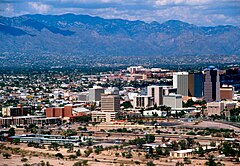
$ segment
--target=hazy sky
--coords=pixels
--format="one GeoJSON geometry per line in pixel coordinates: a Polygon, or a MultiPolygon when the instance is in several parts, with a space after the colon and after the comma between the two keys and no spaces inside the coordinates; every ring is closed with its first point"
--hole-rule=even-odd
{"type": "Polygon", "coordinates": [[[198,25],[223,25],[228,24],[240,26],[240,0],[28,0],[0,0],[0,15],[5,16],[16,16],[26,14],[61,14],[65,13],[86,14],[94,15],[99,16],[106,18],[119,18],[131,20],[141,20],[149,22],[153,21],[157,21],[161,23],[167,20],[175,19],[180,20],[198,25]]]}

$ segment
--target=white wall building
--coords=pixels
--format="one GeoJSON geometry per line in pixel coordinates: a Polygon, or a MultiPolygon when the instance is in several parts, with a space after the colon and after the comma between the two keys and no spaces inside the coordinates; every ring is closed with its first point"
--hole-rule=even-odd
{"type": "Polygon", "coordinates": [[[148,86],[147,89],[147,94],[148,96],[152,96],[154,101],[154,105],[155,103],[158,107],[159,106],[163,104],[163,87],[159,86],[148,86]]]}
{"type": "Polygon", "coordinates": [[[176,94],[168,94],[170,95],[163,96],[163,105],[165,105],[174,109],[175,108],[182,108],[182,95],[176,94]]]}
{"type": "Polygon", "coordinates": [[[135,96],[134,98],[134,103],[133,101],[134,105],[133,103],[134,108],[145,108],[152,107],[153,105],[153,97],[148,95],[142,95],[140,96],[135,96]]]}

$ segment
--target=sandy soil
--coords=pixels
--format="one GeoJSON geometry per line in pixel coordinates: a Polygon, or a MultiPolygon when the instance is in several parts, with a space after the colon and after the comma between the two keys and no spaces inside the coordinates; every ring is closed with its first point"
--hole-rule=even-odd
{"type": "MultiPolygon", "coordinates": [[[[68,166],[72,166],[75,162],[84,160],[88,160],[88,165],[93,166],[119,166],[123,162],[125,166],[128,165],[136,165],[145,166],[147,161],[148,161],[145,157],[143,152],[139,152],[142,154],[140,156],[138,151],[136,152],[132,151],[133,158],[128,159],[124,157],[121,156],[122,152],[127,152],[127,150],[106,150],[102,152],[102,153],[98,155],[94,153],[93,153],[88,157],[79,157],[75,160],[73,161],[68,159],[58,159],[54,157],[48,157],[46,154],[48,153],[53,155],[57,153],[61,153],[67,158],[67,156],[71,154],[76,154],[74,153],[67,153],[66,149],[63,148],[58,151],[50,151],[46,149],[39,149],[31,147],[27,147],[27,144],[13,145],[8,144],[7,146],[15,147],[19,147],[23,150],[31,151],[33,153],[38,154],[38,156],[33,156],[33,154],[30,158],[29,154],[25,154],[25,158],[29,159],[26,163],[32,164],[34,163],[38,163],[43,160],[46,164],[47,160],[51,165],[57,166],[59,165],[68,166]],[[115,157],[115,153],[120,153],[119,157],[115,157]],[[142,164],[135,164],[135,161],[138,161],[142,164]]],[[[24,162],[21,162],[22,156],[18,155],[13,155],[8,159],[4,159],[1,154],[0,157],[0,166],[8,165],[9,166],[15,166],[19,165],[23,166],[24,162]]],[[[155,164],[161,166],[175,166],[178,161],[183,163],[183,159],[160,158],[160,159],[154,161],[155,164]]],[[[205,159],[190,159],[192,163],[193,164],[188,164],[189,166],[196,165],[201,165],[203,166],[206,161],[205,159]]],[[[234,163],[230,162],[221,162],[223,163],[227,166],[234,166],[234,163]]],[[[84,154],[84,150],[87,148],[80,148],[81,154],[84,154]]],[[[75,151],[79,148],[74,148],[75,151]]]]}

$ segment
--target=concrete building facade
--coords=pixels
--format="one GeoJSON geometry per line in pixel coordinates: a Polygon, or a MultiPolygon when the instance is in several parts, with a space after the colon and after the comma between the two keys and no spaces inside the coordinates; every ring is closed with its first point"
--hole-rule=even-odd
{"type": "Polygon", "coordinates": [[[158,107],[159,106],[163,104],[163,87],[159,86],[148,86],[147,89],[147,94],[148,96],[152,96],[153,98],[154,105],[155,103],[158,107]]]}
{"type": "Polygon", "coordinates": [[[97,86],[92,87],[94,88],[89,88],[89,101],[92,102],[100,101],[101,99],[101,94],[104,94],[105,89],[101,87],[97,86]]]}
{"type": "Polygon", "coordinates": [[[232,100],[234,96],[234,87],[230,85],[229,86],[227,85],[223,85],[220,89],[220,99],[223,100],[232,100]]]}
{"type": "Polygon", "coordinates": [[[133,102],[134,108],[145,108],[152,107],[153,105],[153,101],[154,101],[152,96],[148,95],[142,95],[140,96],[135,96],[133,102]]]}
{"type": "Polygon", "coordinates": [[[177,94],[180,94],[184,96],[188,96],[188,72],[176,72],[174,73],[173,74],[173,88],[177,88],[177,94]]]}
{"type": "Polygon", "coordinates": [[[203,96],[203,77],[202,73],[192,73],[188,75],[188,89],[189,95],[187,96],[195,97],[199,97],[199,98],[203,96]]]}
{"type": "Polygon", "coordinates": [[[120,110],[120,96],[118,95],[109,95],[105,94],[107,95],[102,95],[101,98],[101,111],[106,112],[119,112],[120,110]]]}
{"type": "Polygon", "coordinates": [[[165,105],[174,109],[175,108],[182,108],[182,95],[176,94],[171,94],[169,95],[163,96],[163,105],[165,105]]]}
{"type": "Polygon", "coordinates": [[[213,66],[210,66],[204,70],[204,99],[208,102],[216,101],[220,101],[220,85],[219,70],[213,66]]]}
{"type": "Polygon", "coordinates": [[[221,115],[221,113],[224,109],[224,103],[222,102],[209,102],[211,103],[207,103],[207,110],[208,116],[215,115],[221,115]]]}
{"type": "Polygon", "coordinates": [[[112,121],[116,119],[117,112],[109,112],[97,111],[93,111],[92,114],[92,121],[95,122],[108,122],[112,121]]]}

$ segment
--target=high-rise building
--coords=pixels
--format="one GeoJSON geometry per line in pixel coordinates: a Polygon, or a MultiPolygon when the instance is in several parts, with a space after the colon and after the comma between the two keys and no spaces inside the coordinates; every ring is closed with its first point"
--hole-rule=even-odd
{"type": "Polygon", "coordinates": [[[191,73],[193,74],[189,74],[188,77],[188,92],[189,92],[188,96],[195,97],[202,97],[203,95],[203,74],[201,73],[191,73]]]}
{"type": "Polygon", "coordinates": [[[120,110],[120,96],[118,95],[102,95],[101,98],[101,111],[104,112],[119,112],[120,110]]]}
{"type": "Polygon", "coordinates": [[[89,89],[89,101],[92,102],[100,101],[101,99],[101,94],[104,94],[104,88],[98,86],[94,86],[94,87],[89,89]]]}
{"type": "Polygon", "coordinates": [[[173,73],[173,88],[177,88],[177,94],[180,94],[184,96],[188,96],[188,72],[175,72],[177,73],[173,73]]]}
{"type": "Polygon", "coordinates": [[[204,70],[204,98],[207,102],[216,101],[220,101],[220,87],[219,70],[214,66],[210,66],[204,70]]]}
{"type": "Polygon", "coordinates": [[[148,86],[147,89],[147,94],[148,96],[152,96],[154,101],[154,105],[155,104],[158,106],[163,104],[163,87],[159,86],[148,86]]]}

